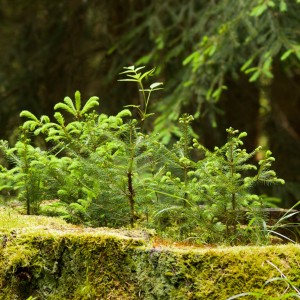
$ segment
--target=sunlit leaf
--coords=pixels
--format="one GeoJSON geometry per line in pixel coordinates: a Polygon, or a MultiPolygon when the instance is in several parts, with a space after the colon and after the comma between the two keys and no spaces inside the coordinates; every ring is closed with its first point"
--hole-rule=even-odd
{"type": "Polygon", "coordinates": [[[150,85],[150,89],[153,89],[159,86],[163,85],[163,82],[158,82],[154,83],[150,85]]]}

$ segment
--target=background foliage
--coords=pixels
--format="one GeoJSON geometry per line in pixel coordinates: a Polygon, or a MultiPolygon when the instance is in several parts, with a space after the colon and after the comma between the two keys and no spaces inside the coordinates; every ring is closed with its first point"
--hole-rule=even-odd
{"type": "Polygon", "coordinates": [[[157,73],[166,84],[164,91],[153,105],[159,117],[154,125],[167,141],[179,133],[175,122],[182,112],[187,112],[196,118],[193,128],[208,149],[215,145],[223,145],[226,140],[225,128],[231,126],[249,133],[245,148],[254,149],[259,143],[269,147],[277,159],[274,166],[279,176],[285,179],[287,183],[283,189],[276,188],[273,194],[282,197],[284,206],[288,206],[299,197],[299,173],[300,127],[298,114],[300,105],[299,26],[300,0],[259,0],[183,1],[175,0],[155,1],[119,0],[113,1],[79,0],[57,2],[46,0],[40,1],[0,0],[0,108],[1,138],[8,138],[12,141],[16,139],[14,131],[20,121],[17,116],[21,110],[28,109],[36,115],[48,114],[53,106],[67,95],[72,95],[78,88],[88,96],[97,95],[106,100],[103,108],[108,113],[116,113],[129,102],[138,105],[140,100],[134,86],[125,89],[115,84],[117,75],[124,65],[141,64],[157,66],[157,73]]]}

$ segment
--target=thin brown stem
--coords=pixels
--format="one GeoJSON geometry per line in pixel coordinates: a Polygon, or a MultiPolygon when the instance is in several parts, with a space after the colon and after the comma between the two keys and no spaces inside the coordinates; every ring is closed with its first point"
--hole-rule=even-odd
{"type": "Polygon", "coordinates": [[[134,198],[135,194],[133,187],[132,180],[132,176],[133,176],[132,172],[128,172],[127,174],[128,182],[128,197],[130,209],[130,224],[132,228],[134,227],[135,217],[135,202],[134,198]]]}

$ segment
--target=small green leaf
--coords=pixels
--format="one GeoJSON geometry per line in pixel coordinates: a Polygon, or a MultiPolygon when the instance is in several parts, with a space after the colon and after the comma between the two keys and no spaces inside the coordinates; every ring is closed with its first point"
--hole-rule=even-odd
{"type": "Polygon", "coordinates": [[[136,80],[137,81],[139,81],[141,78],[141,73],[136,73],[138,74],[131,75],[127,75],[127,76],[132,78],[136,80]]]}
{"type": "Polygon", "coordinates": [[[134,66],[131,66],[127,67],[123,67],[123,69],[127,70],[125,71],[124,71],[118,74],[121,74],[130,73],[134,72],[135,67],[134,66]]]}
{"type": "Polygon", "coordinates": [[[269,69],[271,65],[273,60],[272,57],[268,56],[268,57],[264,63],[262,68],[265,69],[269,69]]]}
{"type": "Polygon", "coordinates": [[[287,10],[287,5],[285,1],[283,0],[281,0],[280,3],[280,11],[282,12],[286,12],[287,10]]]}
{"type": "Polygon", "coordinates": [[[75,102],[76,110],[79,111],[81,107],[81,95],[79,91],[76,91],[75,94],[75,102]]]}
{"type": "Polygon", "coordinates": [[[158,82],[154,83],[150,85],[150,89],[153,89],[159,86],[163,85],[163,82],[158,82]]]}
{"type": "Polygon", "coordinates": [[[141,75],[143,76],[140,77],[140,81],[141,80],[146,77],[148,76],[152,76],[156,68],[154,68],[148,71],[141,75]]]}
{"type": "Polygon", "coordinates": [[[142,66],[137,68],[136,67],[135,72],[137,72],[142,69],[146,67],[144,66],[142,66]]]}
{"type": "Polygon", "coordinates": [[[253,67],[251,68],[250,68],[246,70],[245,69],[245,74],[248,74],[258,70],[258,68],[257,67],[253,67]]]}
{"type": "Polygon", "coordinates": [[[41,117],[41,122],[44,123],[49,123],[50,122],[50,118],[48,116],[44,115],[41,117]]]}
{"type": "Polygon", "coordinates": [[[248,60],[242,65],[241,70],[242,71],[244,72],[253,62],[254,58],[251,58],[248,60]]]}
{"type": "Polygon", "coordinates": [[[208,50],[204,52],[207,52],[209,56],[214,56],[212,55],[216,52],[217,48],[217,45],[212,45],[207,49],[208,50]]]}
{"type": "Polygon", "coordinates": [[[149,54],[143,56],[136,61],[136,64],[148,64],[151,60],[152,62],[153,55],[154,54],[150,52],[149,54]]]}
{"type": "Polygon", "coordinates": [[[272,155],[272,152],[269,150],[267,150],[265,154],[267,158],[268,157],[272,155]]]}
{"type": "Polygon", "coordinates": [[[119,79],[118,81],[132,82],[139,82],[135,79],[119,79]]]}
{"type": "Polygon", "coordinates": [[[64,110],[68,112],[74,116],[76,115],[76,111],[71,109],[67,104],[63,103],[59,102],[61,103],[57,103],[54,107],[55,110],[60,109],[64,110]]]}
{"type": "Polygon", "coordinates": [[[61,113],[60,112],[56,112],[54,115],[55,119],[57,120],[60,125],[64,125],[64,119],[61,113]]]}
{"type": "Polygon", "coordinates": [[[195,52],[194,52],[184,59],[183,63],[182,63],[184,66],[188,64],[192,61],[193,61],[199,57],[199,52],[197,51],[195,52]]]}
{"type": "Polygon", "coordinates": [[[247,135],[247,133],[245,132],[241,132],[238,137],[239,139],[242,138],[246,137],[247,135]]]}
{"type": "Polygon", "coordinates": [[[268,78],[272,78],[275,76],[268,70],[263,70],[263,74],[268,78]]]}
{"type": "Polygon", "coordinates": [[[128,70],[124,71],[118,74],[120,75],[125,74],[134,73],[134,71],[132,70],[128,70]]]}
{"type": "Polygon", "coordinates": [[[261,75],[261,71],[259,70],[258,70],[255,72],[254,73],[250,78],[249,81],[252,82],[256,81],[260,76],[261,75]]]}
{"type": "Polygon", "coordinates": [[[35,129],[39,124],[38,122],[30,120],[24,122],[22,127],[25,129],[27,129],[31,131],[35,130],[35,129]]]}
{"type": "Polygon", "coordinates": [[[132,115],[133,114],[129,111],[131,110],[125,109],[121,111],[117,114],[117,117],[123,118],[124,117],[131,117],[132,115]]]}
{"type": "Polygon", "coordinates": [[[154,113],[151,113],[147,114],[143,117],[146,118],[150,116],[155,115],[154,113]]]}
{"type": "Polygon", "coordinates": [[[282,62],[283,61],[285,60],[295,51],[292,49],[290,49],[285,52],[283,54],[280,58],[282,62]]]}
{"type": "Polygon", "coordinates": [[[123,107],[131,107],[136,108],[140,108],[140,105],[127,105],[123,107]]]}
{"type": "Polygon", "coordinates": [[[222,90],[218,88],[218,89],[215,90],[212,94],[212,98],[217,99],[219,99],[221,94],[222,90]]]}
{"type": "Polygon", "coordinates": [[[64,101],[73,112],[73,114],[76,114],[76,109],[72,100],[70,97],[66,97],[65,96],[64,101]]]}
{"type": "Polygon", "coordinates": [[[89,99],[86,103],[82,109],[80,113],[83,115],[84,114],[88,111],[96,106],[100,105],[99,104],[99,98],[95,96],[94,96],[90,98],[89,99]]]}
{"type": "Polygon", "coordinates": [[[35,136],[39,135],[42,130],[42,128],[39,128],[35,130],[34,133],[35,136]]]}
{"type": "Polygon", "coordinates": [[[39,121],[35,115],[30,112],[26,110],[25,110],[20,113],[20,117],[25,117],[29,119],[33,120],[37,122],[39,122],[39,121]]]}
{"type": "Polygon", "coordinates": [[[257,6],[253,8],[250,14],[250,16],[254,16],[257,17],[263,14],[267,9],[267,4],[263,3],[263,4],[257,6]]]}

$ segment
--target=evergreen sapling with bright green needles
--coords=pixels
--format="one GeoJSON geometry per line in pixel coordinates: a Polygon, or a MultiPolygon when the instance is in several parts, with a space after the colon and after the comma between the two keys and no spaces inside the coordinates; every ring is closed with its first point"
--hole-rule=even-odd
{"type": "Polygon", "coordinates": [[[266,218],[263,213],[264,198],[252,193],[252,188],[257,184],[283,184],[271,167],[274,160],[270,151],[266,151],[265,158],[258,162],[258,167],[252,163],[260,147],[249,153],[242,146],[246,133],[231,128],[227,129],[228,139],[226,144],[211,151],[192,138],[192,116],[185,114],[179,119],[180,138],[171,148],[162,143],[162,137],[152,132],[146,132],[150,123],[144,124],[153,114],[149,112],[150,99],[153,92],[161,89],[162,82],[154,82],[145,89],[145,81],[154,75],[155,69],[143,72],[143,67],[129,66],[121,74],[126,76],[120,80],[137,83],[140,94],[141,105],[129,105],[113,117],[95,111],[99,104],[98,97],[92,97],[83,104],[80,93],[76,91],[74,100],[68,97],[55,106],[54,120],[47,116],[38,118],[28,111],[23,111],[20,116],[26,118],[20,130],[20,139],[12,149],[2,140],[1,149],[12,164],[12,168],[1,167],[0,180],[0,189],[4,191],[16,191],[18,197],[24,201],[28,213],[39,213],[43,200],[57,199],[64,209],[63,217],[72,222],[85,224],[90,226],[131,227],[150,227],[156,229],[161,235],[176,239],[185,239],[203,243],[228,243],[232,244],[253,243],[262,243],[267,235],[265,230],[266,218]],[[31,145],[31,137],[38,136],[43,139],[47,150],[43,151],[31,145]],[[137,110],[139,118],[135,119],[128,107],[137,110]]]}

